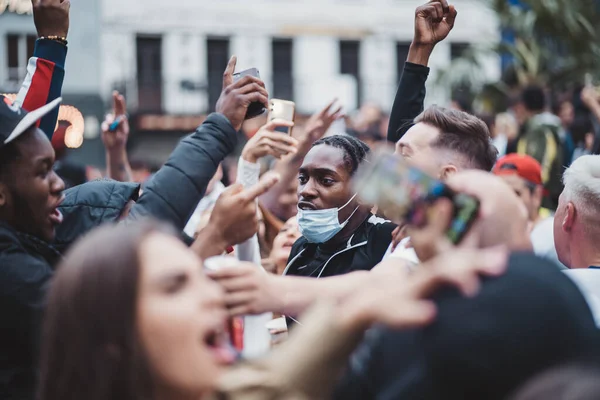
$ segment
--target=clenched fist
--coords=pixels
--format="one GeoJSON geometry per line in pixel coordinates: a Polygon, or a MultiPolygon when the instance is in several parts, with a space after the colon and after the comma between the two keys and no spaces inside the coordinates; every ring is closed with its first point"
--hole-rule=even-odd
{"type": "Polygon", "coordinates": [[[432,47],[441,41],[445,39],[453,28],[457,14],[456,8],[452,5],[448,5],[447,0],[431,0],[430,2],[417,8],[415,16],[415,34],[413,44],[421,46],[428,46],[432,47]]]}
{"type": "Polygon", "coordinates": [[[32,0],[34,21],[37,31],[39,37],[57,36],[67,38],[69,27],[69,20],[70,0],[32,0]]]}

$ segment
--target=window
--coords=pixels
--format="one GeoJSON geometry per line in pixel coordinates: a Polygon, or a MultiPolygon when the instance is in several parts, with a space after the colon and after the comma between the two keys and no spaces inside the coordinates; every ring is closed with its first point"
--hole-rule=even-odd
{"type": "Polygon", "coordinates": [[[293,101],[294,99],[293,74],[293,43],[292,39],[273,39],[272,44],[272,61],[273,83],[273,97],[281,99],[293,101]]]}
{"type": "Polygon", "coordinates": [[[207,62],[208,84],[208,91],[209,109],[211,112],[215,110],[216,104],[221,93],[222,87],[222,77],[229,60],[229,38],[209,38],[207,41],[207,62]]]}
{"type": "Polygon", "coordinates": [[[469,43],[451,43],[450,55],[452,60],[463,56],[468,49],[469,49],[470,45],[469,43]]]}
{"type": "Polygon", "coordinates": [[[9,81],[18,82],[22,81],[25,77],[27,72],[26,70],[28,59],[33,56],[36,39],[37,39],[35,35],[30,35],[8,34],[6,37],[6,58],[7,76],[9,81]]]}
{"type": "Polygon", "coordinates": [[[138,90],[138,107],[140,112],[149,112],[158,113],[162,112],[162,37],[157,37],[139,36],[136,41],[137,49],[137,68],[138,74],[137,78],[138,90]]]}
{"type": "Polygon", "coordinates": [[[353,76],[355,77],[357,84],[357,99],[359,105],[361,102],[361,89],[360,66],[360,42],[352,40],[342,40],[340,43],[340,73],[353,76]]]}
{"type": "Polygon", "coordinates": [[[397,78],[398,82],[399,82],[403,72],[405,63],[408,56],[409,51],[410,47],[410,42],[398,42],[396,45],[397,68],[397,78]]]}

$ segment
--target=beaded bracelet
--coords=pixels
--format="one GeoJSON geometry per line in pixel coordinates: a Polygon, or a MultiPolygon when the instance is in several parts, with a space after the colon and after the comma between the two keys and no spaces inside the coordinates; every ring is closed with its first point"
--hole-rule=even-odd
{"type": "Polygon", "coordinates": [[[42,39],[49,40],[50,40],[58,42],[66,46],[68,45],[68,41],[67,41],[66,37],[60,36],[53,35],[49,36],[42,36],[38,39],[44,40],[42,39]]]}

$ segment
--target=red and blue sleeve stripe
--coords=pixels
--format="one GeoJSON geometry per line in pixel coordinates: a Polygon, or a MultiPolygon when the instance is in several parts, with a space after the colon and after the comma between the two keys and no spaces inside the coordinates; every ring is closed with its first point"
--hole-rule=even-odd
{"type": "MultiPolygon", "coordinates": [[[[48,103],[61,96],[63,82],[65,72],[64,68],[67,52],[67,47],[55,41],[49,40],[37,40],[33,57],[29,60],[27,68],[27,75],[17,98],[17,102],[26,110],[34,110],[48,103]]],[[[51,139],[56,126],[59,111],[58,108],[48,114],[38,122],[38,127],[51,139]]]]}

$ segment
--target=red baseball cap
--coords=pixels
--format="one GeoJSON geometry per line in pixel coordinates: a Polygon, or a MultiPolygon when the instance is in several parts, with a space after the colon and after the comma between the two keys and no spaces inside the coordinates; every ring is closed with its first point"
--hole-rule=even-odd
{"type": "Polygon", "coordinates": [[[531,156],[513,153],[505,156],[499,159],[494,166],[493,173],[498,176],[507,175],[517,175],[527,181],[536,185],[542,185],[542,172],[540,163],[531,156]]]}

